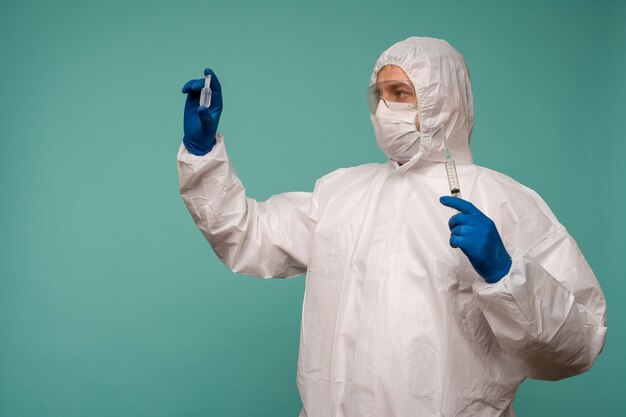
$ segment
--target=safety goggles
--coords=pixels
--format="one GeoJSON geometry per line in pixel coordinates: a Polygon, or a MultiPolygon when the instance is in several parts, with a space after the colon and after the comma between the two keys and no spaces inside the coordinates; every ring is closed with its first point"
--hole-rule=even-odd
{"type": "Polygon", "coordinates": [[[416,93],[411,83],[405,80],[390,80],[386,81],[378,82],[368,88],[368,103],[371,114],[375,114],[378,105],[381,99],[390,108],[398,108],[397,104],[401,104],[403,108],[417,110],[418,106],[416,93]]]}

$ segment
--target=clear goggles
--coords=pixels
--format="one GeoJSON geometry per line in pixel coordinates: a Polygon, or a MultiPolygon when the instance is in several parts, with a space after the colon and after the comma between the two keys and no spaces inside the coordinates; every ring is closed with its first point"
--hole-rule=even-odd
{"type": "Polygon", "coordinates": [[[404,80],[390,80],[386,81],[378,82],[368,88],[368,101],[370,112],[374,115],[381,99],[391,109],[398,109],[417,110],[418,106],[417,101],[417,96],[411,82],[404,80]]]}

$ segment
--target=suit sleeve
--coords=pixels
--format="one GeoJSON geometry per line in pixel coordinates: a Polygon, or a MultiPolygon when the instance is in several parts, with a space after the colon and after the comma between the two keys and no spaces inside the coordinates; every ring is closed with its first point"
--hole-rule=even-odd
{"type": "Polygon", "coordinates": [[[265,278],[295,276],[306,272],[308,261],[311,235],[316,223],[316,193],[295,192],[276,195],[263,202],[246,197],[245,190],[228,157],[222,136],[218,134],[216,146],[207,154],[201,157],[191,154],[181,145],[177,155],[180,193],[195,223],[223,263],[235,272],[265,278]]]}
{"type": "Polygon", "coordinates": [[[574,240],[557,220],[540,197],[532,192],[536,206],[552,227],[530,248],[507,248],[513,261],[509,274],[493,285],[478,281],[473,284],[473,290],[480,307],[501,347],[511,353],[526,376],[533,379],[556,380],[582,373],[589,370],[603,348],[606,335],[606,307],[605,298],[597,280],[574,240]]]}

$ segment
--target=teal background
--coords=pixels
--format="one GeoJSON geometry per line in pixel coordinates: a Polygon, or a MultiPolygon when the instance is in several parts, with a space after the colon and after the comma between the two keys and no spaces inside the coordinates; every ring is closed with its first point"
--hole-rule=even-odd
{"type": "Polygon", "coordinates": [[[219,262],[191,220],[178,193],[175,157],[182,135],[183,83],[200,76],[204,66],[213,66],[223,85],[225,109],[219,126],[248,194],[260,200],[284,191],[311,190],[317,178],[337,168],[385,159],[375,144],[364,95],[375,59],[391,44],[414,34],[448,39],[466,58],[472,75],[477,119],[471,146],[477,163],[505,173],[539,192],[579,244],[604,289],[608,303],[608,337],[606,346],[591,372],[559,382],[526,381],[515,402],[518,416],[626,416],[624,397],[626,362],[624,246],[626,90],[626,3],[621,1],[328,1],[316,2],[272,1],[25,1],[0,3],[0,191],[0,417],[85,416],[297,416],[300,410],[295,377],[304,278],[265,281],[233,274],[219,262]]]}

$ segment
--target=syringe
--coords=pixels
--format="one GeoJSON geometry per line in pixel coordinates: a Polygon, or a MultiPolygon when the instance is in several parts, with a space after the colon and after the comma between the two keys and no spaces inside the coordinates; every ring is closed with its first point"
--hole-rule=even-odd
{"type": "Polygon", "coordinates": [[[450,154],[447,143],[447,137],[444,131],[444,141],[446,161],[445,164],[447,176],[450,188],[450,192],[452,196],[456,197],[461,198],[460,186],[459,183],[455,163],[450,154]]]}
{"type": "Polygon", "coordinates": [[[204,86],[201,90],[200,100],[199,105],[203,107],[209,107],[211,102],[211,92],[212,94],[210,87],[211,78],[211,74],[207,74],[209,75],[205,75],[205,82],[204,86]]]}

